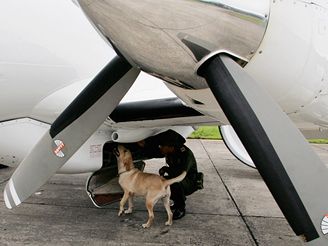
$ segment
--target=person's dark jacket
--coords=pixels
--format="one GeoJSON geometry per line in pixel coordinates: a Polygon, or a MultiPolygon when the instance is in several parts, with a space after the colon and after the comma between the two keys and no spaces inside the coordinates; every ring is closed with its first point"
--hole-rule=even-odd
{"type": "Polygon", "coordinates": [[[166,162],[168,165],[163,171],[167,172],[171,178],[179,176],[183,171],[187,172],[185,179],[180,182],[182,184],[185,194],[185,195],[189,195],[197,190],[197,173],[198,173],[196,161],[194,156],[191,150],[184,145],[180,148],[179,148],[173,153],[166,156],[166,162]]]}

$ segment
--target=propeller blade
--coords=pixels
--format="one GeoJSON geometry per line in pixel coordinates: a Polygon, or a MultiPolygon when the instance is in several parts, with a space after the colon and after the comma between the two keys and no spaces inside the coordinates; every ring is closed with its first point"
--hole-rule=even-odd
{"type": "Polygon", "coordinates": [[[303,236],[303,240],[326,244],[327,240],[321,230],[320,225],[328,213],[328,193],[325,183],[328,178],[327,168],[318,157],[300,132],[272,98],[235,62],[229,56],[219,55],[203,64],[198,73],[205,78],[210,88],[253,161],[276,201],[295,233],[303,236]]]}
{"type": "Polygon", "coordinates": [[[52,125],[49,131],[41,139],[17,168],[5,187],[4,193],[5,203],[8,208],[12,208],[18,205],[39,189],[60,167],[64,165],[67,161],[79,148],[99,127],[106,119],[106,118],[115,108],[134,82],[139,74],[140,70],[131,66],[124,58],[119,57],[115,57],[90,83],[59,116],[52,125]]]}

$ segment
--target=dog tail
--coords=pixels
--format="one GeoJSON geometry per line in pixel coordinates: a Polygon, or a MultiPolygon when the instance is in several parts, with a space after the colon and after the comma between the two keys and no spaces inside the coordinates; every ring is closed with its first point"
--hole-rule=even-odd
{"type": "Polygon", "coordinates": [[[177,182],[181,182],[185,177],[187,173],[185,172],[187,171],[183,171],[180,175],[174,178],[166,180],[165,182],[165,186],[167,186],[177,182]]]}

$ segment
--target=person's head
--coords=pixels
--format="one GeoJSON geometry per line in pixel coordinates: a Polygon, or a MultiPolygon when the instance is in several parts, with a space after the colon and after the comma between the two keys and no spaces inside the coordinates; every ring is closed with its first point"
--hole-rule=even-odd
{"type": "Polygon", "coordinates": [[[185,138],[176,132],[172,130],[168,130],[168,131],[161,133],[158,135],[157,136],[158,139],[160,152],[165,155],[168,154],[174,153],[176,149],[182,147],[185,142],[185,138]]]}
{"type": "Polygon", "coordinates": [[[161,144],[163,145],[159,145],[159,149],[162,154],[164,155],[171,154],[175,152],[175,147],[167,144],[161,144]]]}

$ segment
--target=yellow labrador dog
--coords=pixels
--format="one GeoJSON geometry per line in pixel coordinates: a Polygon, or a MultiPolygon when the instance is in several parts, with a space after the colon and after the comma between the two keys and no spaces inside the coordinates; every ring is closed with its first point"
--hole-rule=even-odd
{"type": "Polygon", "coordinates": [[[146,173],[141,172],[140,170],[134,167],[131,153],[128,149],[121,145],[118,145],[114,152],[117,158],[118,165],[119,183],[124,191],[124,194],[120,202],[120,207],[119,211],[118,216],[122,215],[123,212],[127,214],[132,213],[133,205],[133,196],[135,195],[144,196],[146,200],[146,205],[148,212],[149,216],[148,220],[145,224],[141,225],[145,228],[150,227],[154,219],[153,207],[159,199],[162,199],[168,216],[168,220],[166,221],[165,225],[172,225],[172,214],[169,203],[170,193],[171,195],[170,186],[171,184],[182,181],[186,177],[186,172],[183,172],[182,174],[175,178],[167,180],[164,178],[156,174],[146,173]],[[124,206],[128,199],[128,209],[124,211],[124,206]]]}

